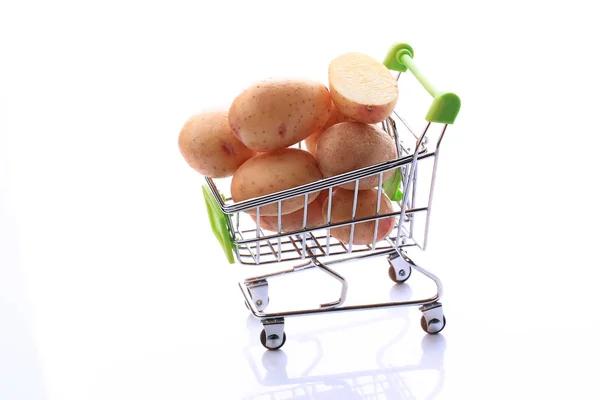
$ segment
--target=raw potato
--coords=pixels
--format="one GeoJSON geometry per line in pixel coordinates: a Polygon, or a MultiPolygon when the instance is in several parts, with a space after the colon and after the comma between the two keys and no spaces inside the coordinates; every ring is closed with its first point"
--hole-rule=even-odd
{"type": "Polygon", "coordinates": [[[331,62],[329,68],[329,87],[333,101],[343,114],[356,121],[370,124],[380,122],[389,117],[393,111],[398,99],[398,87],[396,81],[388,69],[381,63],[365,54],[353,52],[338,57],[331,62]]]}
{"type": "MultiPolygon", "coordinates": [[[[266,153],[262,153],[250,159],[239,168],[234,175],[231,184],[231,191],[234,202],[238,202],[292,188],[322,179],[322,175],[318,167],[316,159],[309,153],[303,150],[295,148],[287,148],[266,153]]],[[[304,207],[304,195],[292,198],[282,201],[282,214],[289,214],[304,207]]],[[[274,203],[260,207],[261,216],[277,215],[278,205],[274,203]]],[[[316,192],[308,195],[309,203],[316,199],[320,193],[316,192]]],[[[251,215],[256,213],[256,208],[246,211],[251,215]]]]}
{"type": "Polygon", "coordinates": [[[229,120],[230,126],[235,135],[249,148],[259,152],[267,152],[287,147],[300,142],[322,127],[330,116],[331,98],[326,86],[318,82],[306,80],[270,80],[260,82],[248,88],[235,98],[229,110],[229,120]]]}
{"type": "Polygon", "coordinates": [[[341,122],[347,121],[351,121],[351,119],[343,115],[332,102],[331,111],[329,117],[327,121],[323,127],[316,132],[311,135],[307,138],[305,140],[306,149],[312,154],[316,156],[317,143],[319,138],[323,132],[331,126],[341,122]]]}
{"type": "MultiPolygon", "coordinates": [[[[377,126],[355,122],[342,122],[328,128],[320,137],[316,157],[324,177],[326,178],[395,159],[397,158],[397,150],[394,140],[384,131],[377,126]]],[[[360,180],[359,190],[372,188],[379,185],[378,174],[360,180]]],[[[382,183],[392,176],[394,170],[384,172],[382,183]]],[[[354,189],[354,181],[340,186],[347,189],[354,189]]]]}
{"type": "MultiPolygon", "coordinates": [[[[307,211],[307,228],[315,228],[324,224],[324,219],[322,214],[323,194],[324,192],[327,197],[327,191],[323,191],[315,200],[308,204],[307,211]]],[[[303,229],[304,215],[304,206],[302,208],[290,214],[282,215],[281,222],[281,232],[289,232],[298,231],[303,229]]],[[[260,225],[262,228],[275,233],[278,231],[278,216],[261,216],[260,225]]],[[[252,215],[252,219],[256,221],[255,215],[252,215]]]]}
{"type": "MultiPolygon", "coordinates": [[[[352,212],[354,197],[354,191],[339,188],[334,190],[332,194],[331,223],[340,223],[352,221],[352,212]]],[[[362,190],[358,192],[356,212],[356,219],[376,216],[377,195],[378,191],[375,189],[368,190],[362,190]]],[[[364,245],[372,243],[375,230],[375,221],[369,221],[355,224],[353,240],[353,245],[364,245]]],[[[384,240],[392,231],[395,224],[395,217],[388,217],[379,220],[376,241],[384,240]]],[[[350,242],[351,225],[348,225],[331,229],[331,236],[346,244],[350,242]]],[[[382,191],[381,196],[379,215],[393,212],[393,205],[387,196],[382,191]]],[[[327,218],[327,209],[328,201],[325,201],[322,208],[323,218],[327,218]]]]}
{"type": "Polygon", "coordinates": [[[193,116],[186,121],[178,136],[178,147],[186,162],[195,170],[205,176],[213,178],[222,178],[231,176],[245,162],[256,154],[237,139],[231,131],[227,119],[227,111],[201,113],[193,116]]]}

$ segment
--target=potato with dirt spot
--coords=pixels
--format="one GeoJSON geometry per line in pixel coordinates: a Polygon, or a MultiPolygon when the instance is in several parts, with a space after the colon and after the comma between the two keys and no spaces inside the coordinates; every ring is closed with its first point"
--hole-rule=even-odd
{"type": "Polygon", "coordinates": [[[232,176],[241,165],[257,153],[249,149],[235,137],[230,128],[228,122],[227,111],[213,111],[194,115],[185,122],[178,136],[178,147],[186,162],[195,170],[204,176],[214,178],[222,178],[232,176]]]}
{"type": "Polygon", "coordinates": [[[333,101],[342,114],[356,121],[371,124],[383,121],[392,114],[398,99],[398,88],[396,80],[384,65],[371,57],[361,53],[352,52],[341,55],[330,62],[328,71],[329,87],[333,101]]]}
{"type": "MultiPolygon", "coordinates": [[[[343,122],[334,125],[327,129],[319,138],[316,157],[321,171],[326,178],[396,159],[398,154],[394,140],[384,131],[375,125],[365,124],[357,122],[343,122]]],[[[379,185],[379,174],[359,180],[359,190],[371,188],[379,185]]],[[[394,170],[383,172],[383,183],[392,176],[394,170]]],[[[354,189],[354,181],[340,186],[347,189],[354,189]]]]}
{"type": "MultiPolygon", "coordinates": [[[[231,182],[231,191],[234,202],[239,202],[253,198],[270,194],[313,182],[322,179],[322,175],[319,169],[316,159],[309,152],[295,148],[286,148],[271,152],[261,153],[245,162],[235,173],[231,182]]],[[[281,201],[282,214],[289,214],[304,207],[304,195],[281,201]]],[[[260,207],[260,216],[270,216],[277,215],[279,205],[275,203],[260,207]]],[[[318,197],[320,193],[316,192],[308,195],[309,204],[318,197]]],[[[251,215],[256,213],[256,208],[246,211],[251,215]]]]}
{"type": "Polygon", "coordinates": [[[323,127],[305,139],[305,145],[307,150],[312,154],[316,156],[317,146],[318,141],[322,133],[331,126],[341,122],[351,122],[352,120],[341,113],[335,106],[332,101],[330,116],[327,121],[323,127]]]}
{"type": "Polygon", "coordinates": [[[328,88],[319,82],[307,80],[264,80],[246,89],[234,99],[229,110],[229,120],[230,126],[237,138],[249,148],[259,152],[267,152],[287,147],[300,142],[321,128],[330,116],[331,99],[328,88]]]}
{"type": "MultiPolygon", "coordinates": [[[[352,211],[354,199],[354,191],[340,188],[336,188],[332,193],[331,204],[331,223],[337,223],[352,222],[352,211]]],[[[377,215],[377,199],[378,193],[377,189],[359,190],[358,192],[356,212],[356,219],[373,217],[377,215]]],[[[353,245],[366,245],[372,243],[375,230],[375,221],[368,221],[355,224],[353,239],[353,245]]],[[[387,217],[379,220],[377,229],[376,242],[385,239],[393,230],[395,223],[395,217],[387,217]]],[[[345,244],[350,244],[351,225],[347,225],[331,229],[330,235],[345,244]]],[[[389,198],[382,192],[381,194],[379,215],[388,214],[394,212],[393,205],[389,198]]],[[[327,218],[327,213],[328,201],[325,201],[322,207],[323,218],[327,218]]]]}

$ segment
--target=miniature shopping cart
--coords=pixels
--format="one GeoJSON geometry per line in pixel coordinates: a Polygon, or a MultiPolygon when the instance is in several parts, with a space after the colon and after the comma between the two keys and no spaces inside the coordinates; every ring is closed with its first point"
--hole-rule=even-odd
{"type": "Polygon", "coordinates": [[[213,232],[218,239],[231,264],[236,259],[243,265],[260,265],[301,261],[291,267],[267,274],[248,278],[239,283],[246,305],[254,316],[262,322],[264,328],[260,336],[261,344],[272,351],[278,349],[285,343],[284,318],[320,313],[335,312],[402,306],[418,306],[422,313],[421,326],[429,335],[440,332],[446,323],[441,304],[442,284],[436,276],[414,263],[406,253],[412,249],[426,250],[432,205],[432,199],[441,142],[448,124],[453,124],[460,108],[460,100],[457,95],[447,92],[438,92],[417,68],[413,60],[414,51],[409,45],[400,43],[392,46],[383,63],[387,68],[400,74],[409,70],[434,99],[425,117],[426,123],[422,133],[416,135],[404,118],[394,111],[392,115],[381,123],[381,127],[394,139],[398,154],[396,159],[320,180],[279,192],[234,203],[229,193],[229,185],[207,177],[203,192],[213,232]],[[379,256],[386,257],[389,264],[389,276],[397,284],[407,281],[414,269],[434,281],[437,293],[432,297],[407,301],[344,306],[348,285],[346,279],[331,267],[341,263],[379,256]],[[269,313],[269,278],[314,268],[323,271],[341,283],[341,292],[337,300],[322,304],[318,308],[293,310],[269,313]],[[333,187],[354,182],[354,201],[351,220],[331,223],[331,196],[333,187]],[[376,214],[368,218],[356,218],[356,211],[359,180],[370,176],[378,177],[378,197],[376,214]],[[284,200],[300,197],[304,199],[304,229],[282,233],[281,228],[281,205],[284,200]],[[310,194],[328,190],[327,215],[324,225],[307,228],[307,206],[310,194]],[[278,232],[271,233],[260,228],[260,208],[275,203],[278,208],[278,232]],[[373,242],[368,245],[352,245],[355,225],[371,221],[375,224],[373,242]],[[394,217],[395,227],[384,240],[377,240],[378,225],[381,219],[394,217]],[[350,225],[350,239],[348,245],[337,240],[331,234],[331,229],[350,225]],[[383,192],[399,207],[392,213],[380,213],[380,200],[383,192]],[[250,209],[255,211],[256,222],[247,215],[250,209]],[[384,181],[384,172],[393,171],[392,177],[384,181]]]}

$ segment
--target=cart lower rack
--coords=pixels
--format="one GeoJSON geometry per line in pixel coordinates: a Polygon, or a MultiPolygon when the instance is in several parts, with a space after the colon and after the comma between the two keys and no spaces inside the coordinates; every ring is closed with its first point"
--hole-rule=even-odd
{"type": "Polygon", "coordinates": [[[259,341],[269,350],[277,350],[285,344],[284,318],[311,314],[363,310],[387,307],[416,306],[422,311],[421,326],[428,334],[436,334],[445,327],[446,322],[440,301],[442,294],[442,283],[435,275],[414,263],[407,253],[413,250],[426,251],[435,182],[441,143],[448,125],[453,123],[460,108],[460,100],[454,93],[437,91],[415,66],[413,59],[413,50],[408,44],[393,45],[383,63],[388,69],[398,71],[398,79],[402,72],[410,71],[434,98],[425,118],[425,127],[421,133],[415,133],[404,118],[396,111],[381,123],[381,128],[394,139],[398,155],[397,159],[349,172],[283,191],[235,203],[228,194],[228,188],[207,177],[203,191],[213,230],[232,264],[236,258],[243,265],[260,265],[298,261],[296,265],[268,274],[246,278],[239,285],[246,307],[264,324],[259,341]],[[407,301],[352,305],[345,305],[348,284],[345,278],[333,268],[342,263],[383,256],[389,264],[389,276],[397,285],[406,282],[414,271],[432,280],[437,289],[435,294],[427,298],[407,301]],[[318,269],[341,283],[341,290],[337,299],[314,308],[269,313],[269,280],[285,275],[293,274],[309,269],[318,269]],[[364,218],[356,218],[359,181],[370,176],[378,177],[376,215],[364,218]],[[355,185],[351,220],[332,223],[332,194],[334,187],[350,183],[355,185]],[[281,228],[281,202],[293,198],[304,198],[303,229],[282,233],[281,228]],[[324,225],[307,228],[307,210],[309,194],[328,191],[327,216],[324,225]],[[274,233],[267,232],[260,227],[261,207],[274,203],[278,208],[278,231],[274,233]],[[353,241],[356,225],[374,223],[372,243],[356,245],[353,241]],[[394,220],[392,232],[382,240],[376,237],[381,220],[394,220]],[[331,229],[350,227],[350,239],[347,244],[331,236],[331,229]],[[383,192],[397,206],[393,212],[382,213],[380,207],[383,192]],[[385,172],[393,172],[392,178],[384,181],[385,172]],[[255,221],[247,214],[249,210],[254,210],[255,221]]]}

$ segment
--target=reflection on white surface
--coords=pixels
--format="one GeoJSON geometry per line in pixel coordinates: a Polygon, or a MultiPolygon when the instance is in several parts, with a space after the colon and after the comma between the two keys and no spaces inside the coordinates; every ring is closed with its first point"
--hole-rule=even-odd
{"type": "Polygon", "coordinates": [[[42,367],[39,356],[34,332],[32,308],[26,285],[26,278],[19,253],[20,246],[16,222],[14,218],[11,197],[4,184],[7,170],[5,162],[3,141],[0,137],[0,399],[45,399],[42,377],[42,367]]]}
{"type": "MultiPolygon", "coordinates": [[[[321,375],[311,374],[311,370],[318,365],[318,357],[300,377],[290,377],[287,372],[287,364],[288,360],[285,351],[265,352],[262,358],[262,368],[253,365],[253,369],[260,383],[265,386],[278,387],[293,386],[288,388],[272,390],[264,393],[260,393],[244,398],[256,400],[284,398],[303,399],[417,399],[405,379],[406,375],[421,371],[434,371],[437,376],[430,394],[425,398],[432,399],[441,391],[444,383],[443,356],[445,348],[445,338],[442,334],[434,336],[424,336],[422,343],[422,358],[415,364],[411,364],[401,367],[382,367],[370,370],[361,370],[339,374],[321,375]]],[[[315,345],[322,351],[319,339],[314,339],[315,345]]],[[[251,357],[247,357],[250,364],[255,362],[251,357]]]]}

